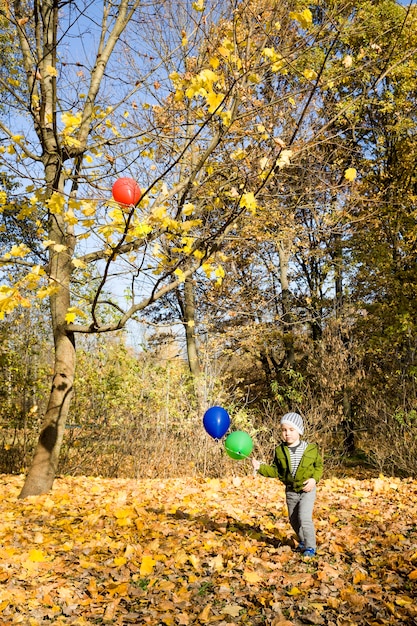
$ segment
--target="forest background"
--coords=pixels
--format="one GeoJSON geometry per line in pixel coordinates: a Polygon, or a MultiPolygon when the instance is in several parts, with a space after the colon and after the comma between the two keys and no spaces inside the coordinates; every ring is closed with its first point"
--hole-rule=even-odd
{"type": "Polygon", "coordinates": [[[114,3],[2,2],[1,15],[0,127],[1,221],[0,472],[28,474],[21,496],[48,492],[57,473],[115,477],[217,476],[250,472],[248,461],[232,461],[202,428],[202,415],[209,406],[221,405],[230,413],[233,428],[249,432],[258,457],[269,458],[279,438],[279,415],[293,409],[305,416],[308,436],[321,444],[328,472],[357,461],[398,476],[416,476],[417,428],[416,379],[416,133],[417,13],[413,3],[404,6],[392,0],[279,1],[147,2],[122,0],[114,3]],[[124,207],[111,200],[112,183],[124,175],[136,179],[143,192],[137,204],[124,207]]]}

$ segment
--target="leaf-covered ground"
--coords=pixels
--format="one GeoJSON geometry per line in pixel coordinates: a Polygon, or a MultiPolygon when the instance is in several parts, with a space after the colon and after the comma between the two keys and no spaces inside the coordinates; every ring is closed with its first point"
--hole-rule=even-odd
{"type": "Polygon", "coordinates": [[[400,624],[417,624],[417,481],[381,477],[362,480],[349,478],[325,480],[320,485],[315,512],[319,548],[317,558],[306,562],[296,552],[284,509],[284,492],[277,480],[255,477],[219,479],[109,480],[94,478],[58,478],[50,495],[17,500],[24,478],[16,476],[1,476],[1,496],[0,623],[4,626],[15,624],[42,625],[138,624],[142,625],[237,624],[281,626],[314,624],[334,626],[400,624]]]}

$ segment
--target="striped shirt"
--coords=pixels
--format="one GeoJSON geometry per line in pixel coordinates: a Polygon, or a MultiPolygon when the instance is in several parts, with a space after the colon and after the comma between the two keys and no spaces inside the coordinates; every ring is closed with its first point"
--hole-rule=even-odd
{"type": "Polygon", "coordinates": [[[306,441],[301,441],[299,444],[293,447],[287,446],[290,454],[291,468],[291,473],[294,478],[304,452],[308,445],[306,441]]]}

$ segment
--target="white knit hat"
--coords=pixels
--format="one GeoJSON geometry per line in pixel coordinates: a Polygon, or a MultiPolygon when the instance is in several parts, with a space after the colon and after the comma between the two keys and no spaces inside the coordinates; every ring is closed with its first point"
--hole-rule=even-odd
{"type": "Polygon", "coordinates": [[[302,417],[297,413],[293,412],[289,412],[284,415],[281,419],[280,424],[288,424],[295,428],[302,436],[304,432],[304,426],[302,417]]]}

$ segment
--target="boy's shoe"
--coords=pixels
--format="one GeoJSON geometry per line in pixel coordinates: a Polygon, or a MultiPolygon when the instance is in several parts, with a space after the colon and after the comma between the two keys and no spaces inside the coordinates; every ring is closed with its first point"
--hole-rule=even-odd
{"type": "Polygon", "coordinates": [[[296,552],[304,552],[305,550],[305,546],[304,542],[300,542],[296,548],[296,552]]]}
{"type": "Polygon", "coordinates": [[[316,550],[312,548],[308,548],[303,551],[303,557],[306,558],[311,558],[315,556],[316,552],[316,550]]]}

